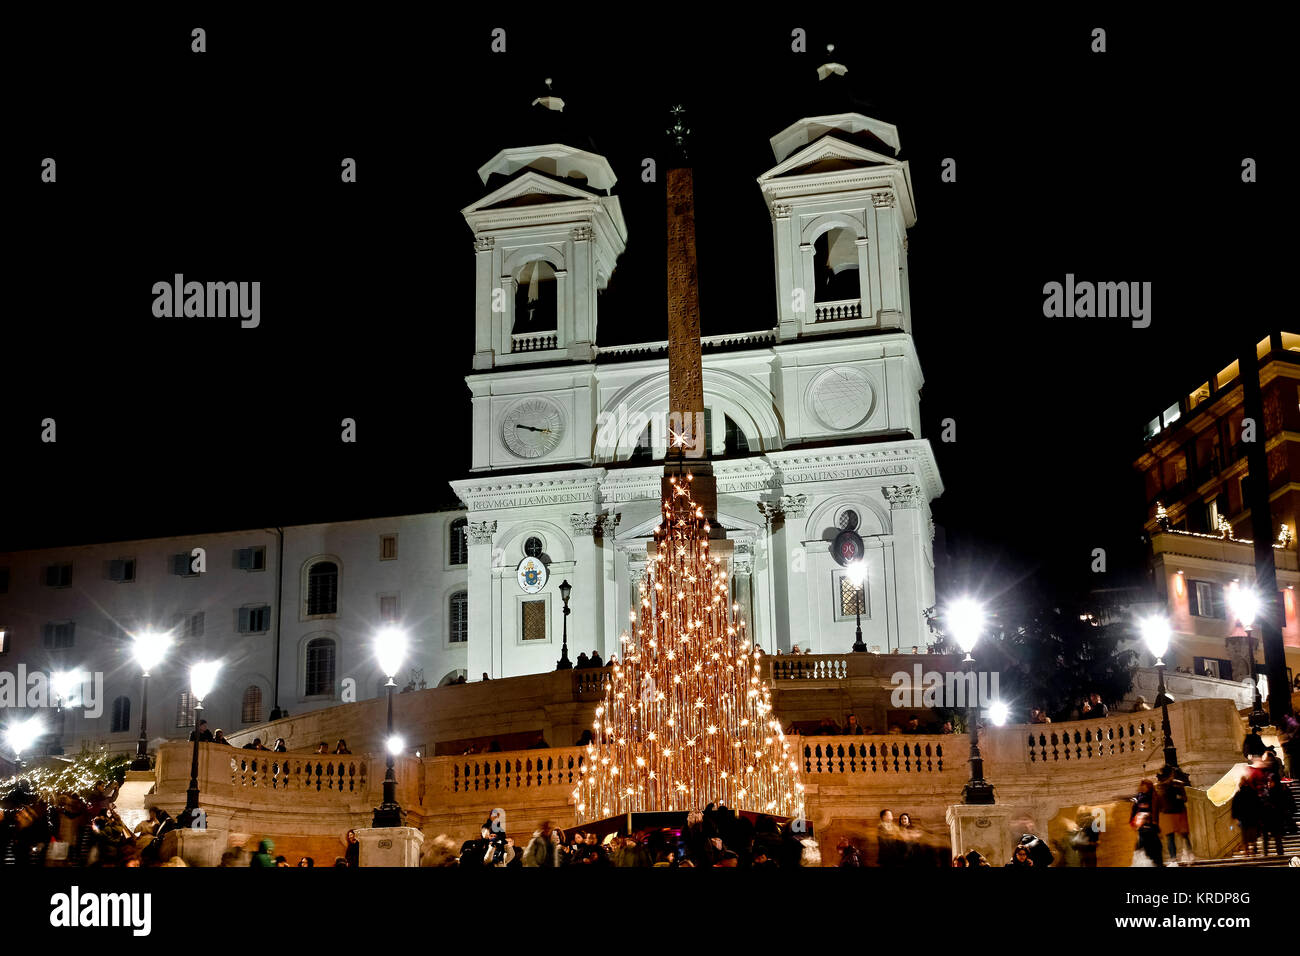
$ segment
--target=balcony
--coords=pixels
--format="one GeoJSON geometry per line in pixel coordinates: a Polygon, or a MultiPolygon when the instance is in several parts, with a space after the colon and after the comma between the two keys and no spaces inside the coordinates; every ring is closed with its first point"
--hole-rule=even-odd
{"type": "Polygon", "coordinates": [[[511,335],[511,352],[516,353],[555,350],[558,346],[558,334],[555,330],[527,333],[519,333],[511,335]]]}
{"type": "Polygon", "coordinates": [[[814,304],[814,322],[818,323],[859,319],[862,317],[861,299],[851,299],[826,302],[819,302],[814,304]]]}

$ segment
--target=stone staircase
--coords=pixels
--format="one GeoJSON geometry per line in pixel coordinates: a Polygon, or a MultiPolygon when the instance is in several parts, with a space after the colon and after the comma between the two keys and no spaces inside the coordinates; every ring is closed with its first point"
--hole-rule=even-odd
{"type": "MultiPolygon", "coordinates": [[[[1180,864],[1184,866],[1231,866],[1266,867],[1289,866],[1292,858],[1300,858],[1300,832],[1283,837],[1283,855],[1276,855],[1275,841],[1270,840],[1270,848],[1272,855],[1266,856],[1259,855],[1247,856],[1244,845],[1238,845],[1231,856],[1214,859],[1197,860],[1180,864]]],[[[1300,780],[1286,780],[1283,785],[1289,787],[1297,808],[1296,817],[1297,828],[1300,828],[1300,780]]],[[[1263,852],[1263,837],[1257,843],[1258,852],[1263,852]]]]}

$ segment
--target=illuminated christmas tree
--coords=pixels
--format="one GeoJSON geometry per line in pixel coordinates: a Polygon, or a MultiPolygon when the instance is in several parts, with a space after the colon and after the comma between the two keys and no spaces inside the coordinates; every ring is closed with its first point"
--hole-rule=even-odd
{"type": "Polygon", "coordinates": [[[646,576],[640,587],[640,609],[631,613],[632,630],[621,635],[622,651],[602,703],[596,709],[584,776],[573,792],[579,823],[643,811],[686,811],[720,803],[732,809],[803,818],[804,795],[797,762],[772,711],[770,688],[762,678],[762,652],[749,641],[743,622],[734,619],[722,557],[710,553],[710,524],[691,495],[692,475],[664,480],[665,499],[646,576]]]}

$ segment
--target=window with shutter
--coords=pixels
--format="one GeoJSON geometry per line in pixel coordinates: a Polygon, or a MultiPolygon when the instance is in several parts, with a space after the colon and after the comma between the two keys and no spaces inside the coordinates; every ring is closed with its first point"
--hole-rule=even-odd
{"type": "Polygon", "coordinates": [[[178,728],[194,726],[194,700],[189,692],[181,692],[177,699],[177,715],[176,724],[178,728]]]}
{"type": "Polygon", "coordinates": [[[397,557],[397,534],[380,535],[380,560],[395,560],[397,557]]]}
{"type": "Polygon", "coordinates": [[[75,625],[71,622],[59,622],[57,623],[47,623],[44,627],[44,643],[46,648],[54,650],[71,648],[74,644],[74,629],[75,625]]]}
{"type": "Polygon", "coordinates": [[[238,614],[238,621],[239,619],[238,629],[240,633],[249,633],[251,630],[251,608],[244,607],[239,609],[238,614]]]}
{"type": "Polygon", "coordinates": [[[257,546],[239,549],[236,553],[236,563],[239,570],[260,571],[265,569],[265,546],[257,546]]]}
{"type": "Polygon", "coordinates": [[[179,576],[198,576],[192,569],[192,560],[190,552],[185,552],[174,556],[172,559],[172,573],[179,576]]]}
{"type": "Polygon", "coordinates": [[[60,564],[47,567],[45,573],[45,582],[48,587],[63,588],[71,586],[72,572],[72,564],[60,564]]]}
{"type": "Polygon", "coordinates": [[[384,623],[392,623],[397,621],[399,616],[398,595],[380,595],[380,620],[384,623]]]}

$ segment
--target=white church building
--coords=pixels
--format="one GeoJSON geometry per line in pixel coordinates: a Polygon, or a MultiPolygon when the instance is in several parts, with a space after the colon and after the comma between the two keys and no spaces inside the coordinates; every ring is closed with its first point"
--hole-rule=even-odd
{"type": "MultiPolygon", "coordinates": [[[[831,555],[830,544],[840,529],[855,529],[865,541],[867,569],[862,616],[863,642],[877,653],[926,645],[924,610],[934,604],[931,502],[943,491],[931,448],[920,436],[919,396],[923,378],[913,339],[907,275],[907,229],[916,221],[912,185],[895,126],[853,113],[802,119],[771,138],[776,165],[759,177],[755,202],[765,201],[772,221],[777,296],[770,326],[747,333],[703,338],[703,384],[709,450],[717,480],[718,518],[735,547],[731,588],[755,640],[769,651],[846,652],[854,642],[857,593],[831,555]]],[[[560,583],[571,585],[570,650],[615,655],[659,513],[669,394],[666,340],[612,348],[598,345],[598,295],[616,269],[628,237],[609,162],[590,152],[558,144],[502,150],[478,171],[492,191],[462,212],[474,235],[476,255],[475,370],[467,379],[473,402],[472,477],[452,484],[468,511],[469,673],[509,676],[554,668],[561,646],[560,583]],[[530,558],[544,566],[542,574],[524,577],[520,568],[530,558]]]]}
{"type": "MultiPolygon", "coordinates": [[[[503,149],[478,171],[488,193],[463,211],[474,241],[475,348],[468,386],[473,424],[468,478],[450,482],[465,511],[0,554],[0,671],[80,669],[105,674],[103,714],[92,719],[72,710],[57,730],[66,749],[88,744],[129,750],[139,731],[140,676],[123,639],[136,627],[172,628],[179,650],[150,678],[148,736],[183,737],[194,719],[181,660],[200,651],[225,663],[206,716],[229,731],[267,720],[274,704],[293,714],[381,693],[371,640],[380,625],[400,622],[412,639],[410,670],[398,683],[434,686],[462,676],[500,678],[552,670],[560,656],[565,624],[560,584],[570,584],[569,658],[596,650],[606,660],[617,651],[659,513],[668,402],[667,341],[608,347],[598,340],[598,296],[616,270],[628,237],[611,166],[604,157],[564,144],[503,149]],[[197,547],[208,555],[200,574],[181,559],[197,547]]],[[[921,437],[919,401],[923,378],[912,336],[906,230],[916,221],[912,185],[895,126],[854,113],[804,118],[771,137],[775,166],[759,177],[754,202],[765,202],[771,217],[777,297],[765,328],[702,339],[706,435],[717,483],[719,520],[733,544],[732,588],[752,636],[767,651],[849,652],[854,642],[858,592],[831,556],[830,541],[844,528],[863,538],[867,570],[861,607],[862,643],[878,654],[926,645],[924,610],[935,603],[932,503],[943,491],[930,444],[921,437]]]]}

